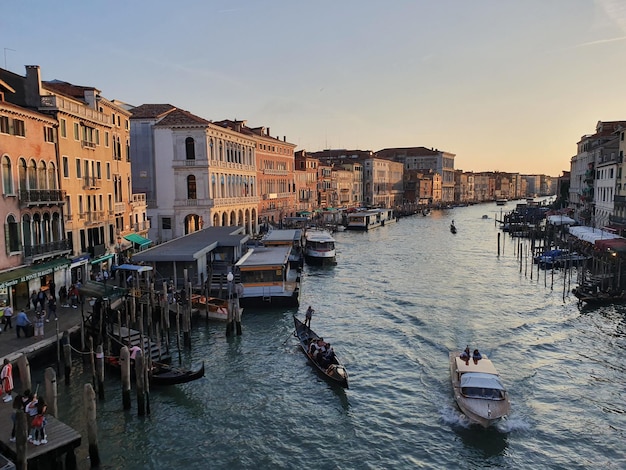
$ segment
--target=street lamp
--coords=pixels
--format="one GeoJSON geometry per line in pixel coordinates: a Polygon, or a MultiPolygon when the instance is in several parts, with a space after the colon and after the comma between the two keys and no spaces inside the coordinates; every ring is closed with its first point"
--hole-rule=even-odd
{"type": "Polygon", "coordinates": [[[234,325],[233,320],[234,309],[233,307],[232,292],[232,285],[234,278],[233,273],[229,271],[227,275],[228,287],[228,314],[226,334],[227,336],[231,336],[234,325]]]}

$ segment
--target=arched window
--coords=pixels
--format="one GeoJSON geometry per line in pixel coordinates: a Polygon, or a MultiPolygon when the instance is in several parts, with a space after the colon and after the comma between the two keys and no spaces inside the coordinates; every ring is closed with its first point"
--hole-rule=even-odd
{"type": "Polygon", "coordinates": [[[214,158],[214,143],[212,137],[209,142],[210,154],[210,159],[213,160],[214,158]]]}
{"type": "Polygon", "coordinates": [[[47,244],[51,242],[51,231],[50,214],[46,212],[43,216],[43,218],[41,230],[42,231],[41,238],[43,244],[47,244]]]}
{"type": "Polygon", "coordinates": [[[31,217],[26,213],[22,218],[22,230],[23,240],[24,246],[32,246],[31,217]]]}
{"type": "Polygon", "coordinates": [[[48,168],[48,181],[47,188],[50,189],[57,189],[57,185],[56,170],[54,163],[49,163],[48,168]]]}
{"type": "Polygon", "coordinates": [[[57,211],[53,215],[52,219],[51,230],[51,241],[56,242],[60,241],[61,237],[61,222],[60,215],[57,211]]]}
{"type": "Polygon", "coordinates": [[[18,167],[19,189],[22,190],[26,190],[28,189],[27,180],[27,167],[26,162],[23,158],[19,160],[18,167]]]}
{"type": "Polygon", "coordinates": [[[2,158],[2,172],[3,190],[5,195],[10,195],[14,194],[12,174],[11,161],[7,155],[2,158]]]}
{"type": "Polygon", "coordinates": [[[46,167],[46,163],[42,161],[42,162],[39,163],[37,174],[37,189],[41,190],[46,189],[47,172],[46,167]]]}
{"type": "Polygon", "coordinates": [[[217,198],[218,196],[216,192],[217,191],[216,182],[216,178],[215,174],[212,174],[211,177],[211,186],[210,197],[213,198],[217,198]]]}
{"type": "Polygon", "coordinates": [[[8,236],[6,238],[7,253],[20,252],[20,245],[19,226],[13,215],[8,215],[6,223],[6,232],[8,236]]]}
{"type": "Polygon", "coordinates": [[[187,160],[195,160],[195,142],[193,138],[191,137],[187,137],[185,141],[186,157],[187,160]]]}
{"type": "Polygon", "coordinates": [[[196,182],[195,176],[190,174],[187,178],[187,199],[197,199],[196,182]]]}
{"type": "Polygon", "coordinates": [[[34,160],[31,160],[28,166],[27,172],[28,176],[28,189],[32,190],[37,189],[37,175],[36,164],[34,160]]]}
{"type": "Polygon", "coordinates": [[[32,239],[33,245],[38,245],[42,243],[42,227],[41,218],[39,214],[33,214],[32,233],[32,239]]]}

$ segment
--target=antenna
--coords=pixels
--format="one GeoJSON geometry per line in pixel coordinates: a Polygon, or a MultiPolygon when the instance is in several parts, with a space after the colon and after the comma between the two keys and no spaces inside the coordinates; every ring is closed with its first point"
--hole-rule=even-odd
{"type": "Polygon", "coordinates": [[[7,51],[11,51],[16,52],[16,50],[9,48],[4,48],[4,68],[7,69],[7,51]]]}

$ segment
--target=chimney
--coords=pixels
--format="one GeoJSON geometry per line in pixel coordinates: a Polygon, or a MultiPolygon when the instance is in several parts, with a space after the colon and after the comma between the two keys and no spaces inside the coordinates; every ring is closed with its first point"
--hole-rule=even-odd
{"type": "Polygon", "coordinates": [[[25,98],[25,104],[30,107],[39,108],[42,94],[42,85],[41,80],[40,67],[36,65],[32,65],[30,66],[26,66],[25,98]]]}
{"type": "Polygon", "coordinates": [[[286,136],[283,136],[283,141],[286,142],[286,136]]]}
{"type": "Polygon", "coordinates": [[[271,137],[270,133],[270,129],[269,126],[266,130],[266,135],[269,137],[271,137]]]}

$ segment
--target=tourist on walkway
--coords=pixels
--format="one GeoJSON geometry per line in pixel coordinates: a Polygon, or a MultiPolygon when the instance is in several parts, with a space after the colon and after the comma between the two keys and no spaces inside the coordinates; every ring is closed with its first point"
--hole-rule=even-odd
{"type": "Polygon", "coordinates": [[[38,301],[40,306],[40,310],[43,312],[45,312],[47,296],[43,289],[40,289],[39,293],[38,294],[38,301]]]}
{"type": "Polygon", "coordinates": [[[22,394],[17,396],[13,402],[13,412],[11,417],[12,421],[12,429],[11,433],[10,442],[16,442],[16,428],[17,410],[21,410],[21,412],[25,412],[25,408],[32,399],[30,389],[26,389],[22,394]]]}
{"type": "Polygon", "coordinates": [[[13,382],[12,364],[6,357],[3,362],[2,368],[0,372],[0,377],[3,393],[2,401],[6,402],[10,402],[12,400],[13,382]]]}
{"type": "Polygon", "coordinates": [[[49,322],[54,315],[55,320],[58,320],[57,311],[56,299],[53,297],[49,297],[48,302],[48,311],[46,319],[46,322],[49,322]]]}
{"type": "Polygon", "coordinates": [[[43,312],[37,312],[36,317],[34,323],[34,335],[35,339],[44,339],[44,316],[43,312]]]}
{"type": "Polygon", "coordinates": [[[68,295],[67,289],[65,285],[64,285],[59,288],[59,300],[62,306],[64,307],[68,307],[67,301],[68,295]]]}
{"type": "Polygon", "coordinates": [[[47,444],[47,436],[45,432],[45,426],[47,422],[45,415],[47,410],[47,406],[43,398],[39,398],[36,405],[36,414],[32,420],[33,436],[34,437],[33,442],[34,445],[47,444]]]}
{"type": "Polygon", "coordinates": [[[38,295],[36,291],[34,290],[33,290],[30,297],[30,301],[32,305],[33,310],[35,310],[37,308],[38,302],[38,295]]]}
{"type": "Polygon", "coordinates": [[[23,331],[25,338],[27,335],[27,329],[26,331],[27,326],[33,324],[28,318],[23,309],[18,314],[16,318],[16,332],[17,338],[20,338],[20,331],[23,331]]]}
{"type": "Polygon", "coordinates": [[[5,332],[8,328],[13,328],[12,323],[13,310],[11,306],[12,305],[7,305],[4,310],[3,323],[5,332]]]}

